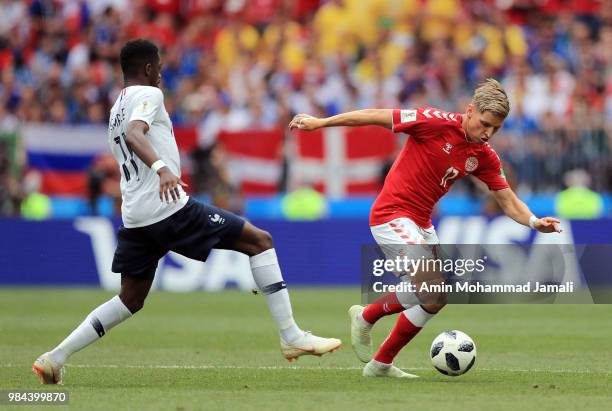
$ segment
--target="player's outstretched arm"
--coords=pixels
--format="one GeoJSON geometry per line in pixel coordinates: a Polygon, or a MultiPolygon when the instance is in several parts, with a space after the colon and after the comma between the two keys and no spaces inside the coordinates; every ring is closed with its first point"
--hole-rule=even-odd
{"type": "Polygon", "coordinates": [[[177,185],[187,186],[181,179],[174,175],[170,169],[163,163],[146,137],[149,127],[146,122],[139,120],[135,120],[128,123],[126,137],[126,143],[133,152],[150,168],[154,168],[160,178],[160,200],[169,202],[171,197],[175,203],[180,197],[180,192],[177,185]]]}
{"type": "Polygon", "coordinates": [[[392,129],[392,116],[393,110],[389,109],[365,109],[339,114],[331,117],[321,118],[314,117],[307,114],[296,114],[289,124],[289,129],[298,129],[308,131],[316,130],[323,127],[346,126],[357,126],[376,125],[392,129]]]}
{"type": "Polygon", "coordinates": [[[498,191],[493,191],[493,195],[505,214],[517,222],[524,225],[529,226],[543,233],[550,233],[555,232],[559,233],[562,231],[559,225],[560,221],[556,218],[552,217],[536,218],[524,202],[520,200],[510,188],[506,188],[498,191]]]}

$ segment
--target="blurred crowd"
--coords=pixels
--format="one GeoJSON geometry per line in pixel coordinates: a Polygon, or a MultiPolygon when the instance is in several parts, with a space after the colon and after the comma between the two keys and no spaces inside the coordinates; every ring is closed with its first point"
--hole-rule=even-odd
{"type": "MultiPolygon", "coordinates": [[[[591,175],[593,188],[612,192],[612,2],[600,0],[320,0],[25,0],[0,0],[0,134],[22,122],[105,123],[109,108],[123,84],[117,56],[122,45],[128,39],[139,37],[154,40],[162,50],[163,65],[162,80],[167,108],[175,125],[198,126],[200,150],[213,148],[219,130],[285,126],[293,114],[301,112],[325,116],[349,110],[371,107],[385,108],[430,105],[462,113],[476,83],[489,76],[502,81],[511,99],[511,114],[494,144],[522,190],[558,190],[563,187],[562,173],[581,168],[591,175]]],[[[9,149],[1,148],[0,166],[9,149]]]]}

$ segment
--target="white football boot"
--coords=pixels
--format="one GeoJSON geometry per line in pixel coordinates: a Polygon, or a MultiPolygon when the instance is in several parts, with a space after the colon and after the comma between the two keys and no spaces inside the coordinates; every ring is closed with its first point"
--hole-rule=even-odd
{"type": "Polygon", "coordinates": [[[351,324],[351,343],[355,354],[360,361],[367,364],[373,357],[373,353],[371,333],[372,325],[368,325],[366,321],[363,319],[362,314],[364,307],[360,305],[352,305],[348,311],[351,324]]]}
{"type": "Polygon", "coordinates": [[[41,384],[62,384],[62,381],[64,373],[64,367],[56,364],[52,361],[48,352],[42,355],[36,359],[32,366],[32,370],[40,377],[41,384]]]}
{"type": "Polygon", "coordinates": [[[315,336],[310,332],[306,331],[302,337],[291,343],[287,343],[281,337],[281,353],[288,361],[296,361],[300,356],[307,355],[321,356],[324,354],[333,352],[342,346],[341,340],[334,338],[326,338],[315,336]]]}
{"type": "Polygon", "coordinates": [[[389,365],[383,364],[376,361],[372,360],[365,365],[362,375],[365,377],[379,377],[402,378],[419,378],[419,376],[412,374],[407,373],[396,367],[391,364],[389,365]]]}

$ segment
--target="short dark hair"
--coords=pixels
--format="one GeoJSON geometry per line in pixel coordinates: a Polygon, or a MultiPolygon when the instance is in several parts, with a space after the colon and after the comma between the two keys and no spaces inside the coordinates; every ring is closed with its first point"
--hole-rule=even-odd
{"type": "Polygon", "coordinates": [[[159,50],[157,46],[149,40],[141,39],[135,39],[127,42],[120,51],[120,63],[124,77],[132,78],[137,76],[144,66],[149,63],[154,64],[159,60],[159,50]]]}

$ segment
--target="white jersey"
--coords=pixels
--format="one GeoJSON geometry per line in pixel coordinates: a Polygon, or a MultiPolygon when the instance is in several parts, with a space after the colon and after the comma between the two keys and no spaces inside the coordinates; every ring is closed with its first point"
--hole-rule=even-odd
{"type": "Polygon", "coordinates": [[[112,154],[119,164],[121,172],[122,214],[123,225],[127,228],[141,227],[153,224],[170,216],[179,210],[187,203],[188,197],[179,184],[178,189],[181,195],[178,203],[166,203],[159,199],[159,176],[131,151],[125,142],[128,123],[134,120],[140,120],[145,122],[150,126],[146,136],[160,159],[164,161],[174,175],[180,177],[180,162],[179,153],[172,128],[172,123],[163,103],[163,93],[159,88],[148,86],[131,86],[122,90],[111,110],[109,124],[109,142],[112,154]]]}

